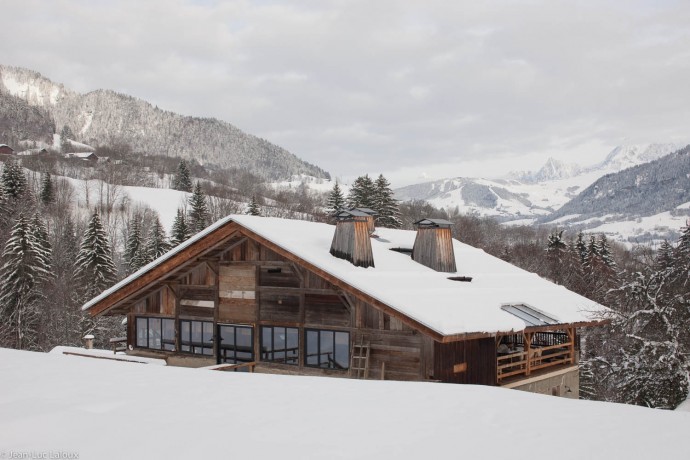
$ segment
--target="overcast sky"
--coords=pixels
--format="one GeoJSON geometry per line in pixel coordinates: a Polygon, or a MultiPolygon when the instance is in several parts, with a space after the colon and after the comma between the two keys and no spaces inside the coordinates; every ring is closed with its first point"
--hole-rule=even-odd
{"type": "Polygon", "coordinates": [[[549,156],[582,164],[595,163],[617,144],[684,141],[690,138],[690,2],[684,1],[449,1],[246,1],[122,0],[62,1],[2,0],[3,27],[0,40],[0,63],[30,68],[75,90],[112,89],[142,98],[160,107],[184,114],[219,118],[281,146],[336,175],[347,178],[364,172],[385,174],[398,186],[428,178],[459,176],[492,176],[516,169],[537,169],[549,156]]]}

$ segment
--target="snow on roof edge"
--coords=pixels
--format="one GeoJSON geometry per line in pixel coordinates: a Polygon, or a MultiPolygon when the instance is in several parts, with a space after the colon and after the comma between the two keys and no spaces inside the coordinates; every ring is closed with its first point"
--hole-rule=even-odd
{"type": "Polygon", "coordinates": [[[96,304],[116,291],[129,284],[135,279],[159,265],[193,244],[214,231],[221,227],[227,223],[232,221],[233,214],[221,219],[177,246],[162,256],[146,265],[109,288],[90,300],[81,307],[81,311],[87,311],[96,304]]]}

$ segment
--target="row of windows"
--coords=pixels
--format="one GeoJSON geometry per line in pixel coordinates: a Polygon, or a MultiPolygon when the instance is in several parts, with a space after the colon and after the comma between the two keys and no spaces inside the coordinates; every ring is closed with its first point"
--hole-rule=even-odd
{"type": "MultiPolygon", "coordinates": [[[[347,369],[349,365],[349,332],[305,329],[305,366],[333,369],[347,369]]],[[[260,347],[260,360],[298,366],[300,349],[298,328],[274,326],[261,326],[260,347]]],[[[226,363],[244,363],[254,361],[253,338],[254,327],[238,325],[218,325],[219,361],[226,363]]],[[[136,317],[136,347],[149,349],[175,351],[175,341],[174,320],[165,318],[136,317]]],[[[180,320],[180,351],[194,354],[212,356],[214,343],[213,323],[209,321],[180,320]]]]}

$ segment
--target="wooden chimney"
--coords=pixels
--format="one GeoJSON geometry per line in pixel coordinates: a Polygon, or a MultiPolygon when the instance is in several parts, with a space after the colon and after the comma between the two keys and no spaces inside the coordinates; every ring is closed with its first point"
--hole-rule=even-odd
{"type": "Polygon", "coordinates": [[[375,220],[378,215],[377,212],[369,208],[352,208],[351,211],[358,211],[363,213],[367,215],[366,217],[368,230],[370,235],[374,234],[375,230],[375,220]]]}
{"type": "Polygon", "coordinates": [[[370,215],[364,212],[357,210],[343,210],[335,214],[336,220],[336,228],[331,247],[330,252],[333,256],[350,261],[353,265],[361,267],[374,267],[374,263],[369,230],[369,221],[370,215]]]}
{"type": "Polygon", "coordinates": [[[451,230],[452,222],[441,219],[423,219],[414,223],[417,232],[412,253],[412,259],[428,267],[440,272],[457,272],[453,247],[451,230]]]}

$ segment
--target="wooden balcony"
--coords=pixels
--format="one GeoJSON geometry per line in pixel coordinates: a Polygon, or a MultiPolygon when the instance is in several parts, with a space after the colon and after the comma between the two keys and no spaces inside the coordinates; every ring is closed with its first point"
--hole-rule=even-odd
{"type": "Polygon", "coordinates": [[[504,353],[498,352],[496,361],[497,369],[497,383],[501,385],[531,376],[535,373],[547,372],[560,368],[577,364],[576,336],[574,328],[570,328],[563,332],[527,332],[510,336],[498,337],[496,342],[505,344],[507,340],[515,347],[504,353]]]}

